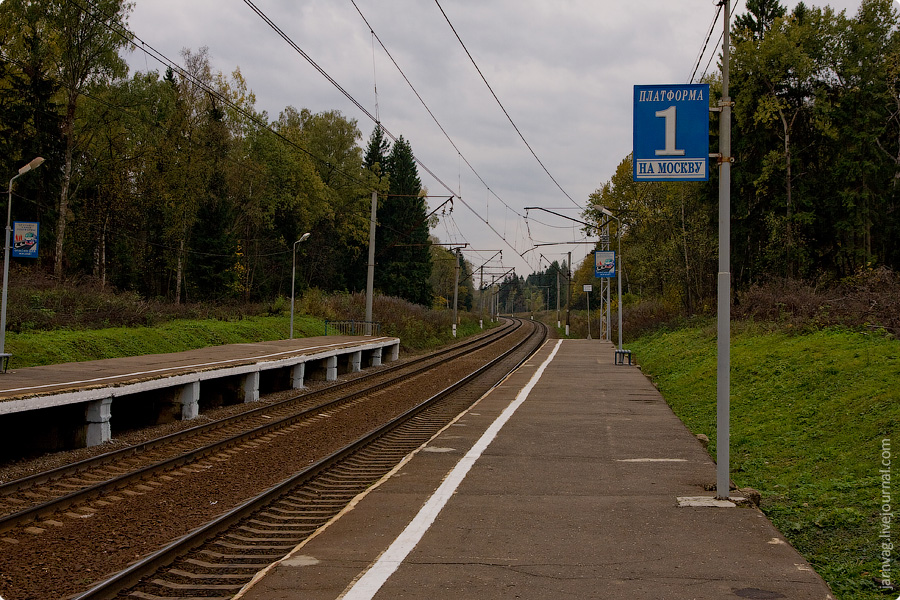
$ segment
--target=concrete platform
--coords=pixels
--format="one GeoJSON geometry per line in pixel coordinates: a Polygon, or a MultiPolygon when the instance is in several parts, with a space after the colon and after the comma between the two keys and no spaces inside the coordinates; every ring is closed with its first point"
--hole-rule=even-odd
{"type": "Polygon", "coordinates": [[[125,420],[162,422],[175,419],[189,420],[196,417],[204,407],[259,400],[260,393],[302,388],[305,381],[315,378],[332,381],[342,372],[353,372],[397,359],[400,340],[390,337],[328,336],[257,343],[224,345],[177,353],[159,354],[16,369],[0,375],[0,417],[16,416],[16,428],[32,428],[36,431],[28,439],[48,439],[42,446],[49,450],[98,444],[109,441],[114,410],[121,416],[130,411],[125,420]],[[32,423],[28,421],[28,414],[35,415],[32,423]]]}
{"type": "Polygon", "coordinates": [[[716,483],[715,465],[693,436],[673,414],[649,381],[634,367],[614,364],[614,346],[601,341],[549,341],[538,355],[451,424],[309,540],[260,575],[236,597],[244,600],[410,598],[448,599],[473,598],[563,598],[720,600],[730,598],[825,600],[832,598],[829,588],[756,507],[679,506],[679,497],[713,497],[703,486],[716,483]]]}

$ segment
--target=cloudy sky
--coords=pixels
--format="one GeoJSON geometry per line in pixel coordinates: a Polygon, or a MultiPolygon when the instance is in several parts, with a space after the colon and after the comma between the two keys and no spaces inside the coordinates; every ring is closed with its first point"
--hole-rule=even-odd
{"type": "MultiPolygon", "coordinates": [[[[584,244],[536,246],[584,239],[576,223],[536,210],[526,215],[525,207],[540,206],[578,219],[589,194],[606,182],[632,147],[632,94],[634,85],[688,83],[716,12],[715,0],[440,0],[440,6],[431,0],[355,0],[357,6],[458,149],[452,146],[370,32],[351,0],[255,0],[255,5],[373,115],[377,112],[388,131],[408,139],[416,156],[440,181],[420,169],[420,176],[430,194],[461,197],[432,232],[444,242],[470,243],[467,258],[477,267],[501,249],[503,266],[523,275],[546,267],[539,255],[555,261],[571,250],[576,265],[591,247],[584,244]],[[442,14],[441,6],[512,120],[553,178],[538,163],[500,108],[442,14]]],[[[180,50],[207,47],[215,69],[229,74],[238,66],[257,98],[257,107],[274,118],[287,105],[319,111],[336,109],[358,122],[364,146],[375,124],[282,39],[242,0],[137,0],[128,25],[139,37],[169,58],[180,62],[180,50]]],[[[133,70],[163,70],[159,64],[138,50],[128,57],[133,70]]],[[[807,5],[826,5],[855,14],[860,0],[808,0],[807,5]]],[[[703,73],[721,31],[721,20],[699,66],[703,73]]],[[[744,13],[744,0],[736,0],[736,14],[744,13]]],[[[444,200],[433,198],[428,202],[435,207],[444,200]]],[[[790,10],[797,2],[781,0],[790,10]]]]}

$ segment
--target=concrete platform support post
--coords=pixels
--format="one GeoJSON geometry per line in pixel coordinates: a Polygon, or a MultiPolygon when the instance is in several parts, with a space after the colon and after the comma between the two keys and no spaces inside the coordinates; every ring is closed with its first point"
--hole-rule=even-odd
{"type": "Polygon", "coordinates": [[[399,354],[400,346],[398,342],[388,347],[388,351],[389,361],[395,361],[399,359],[399,354]]]}
{"type": "Polygon", "coordinates": [[[199,380],[182,386],[179,395],[178,401],[181,406],[181,420],[191,420],[195,418],[199,415],[199,406],[200,384],[199,380]]]}
{"type": "Polygon", "coordinates": [[[362,355],[362,350],[351,353],[349,360],[350,373],[356,373],[361,371],[362,355]]]}
{"type": "Polygon", "coordinates": [[[98,446],[111,440],[111,428],[110,424],[112,397],[99,400],[88,402],[86,409],[86,447],[98,446]]]}
{"type": "Polygon", "coordinates": [[[325,358],[326,374],[326,381],[334,381],[337,379],[338,363],[338,359],[337,355],[336,355],[325,358]]]}
{"type": "Polygon", "coordinates": [[[305,367],[305,363],[301,362],[293,366],[291,369],[292,389],[300,389],[304,388],[305,367]]]}
{"type": "Polygon", "coordinates": [[[382,362],[382,347],[372,349],[370,357],[370,367],[374,367],[381,366],[382,362]]]}
{"type": "Polygon", "coordinates": [[[258,401],[260,396],[259,391],[260,375],[259,371],[254,371],[256,372],[249,373],[244,377],[242,386],[243,392],[243,398],[245,403],[258,401]]]}

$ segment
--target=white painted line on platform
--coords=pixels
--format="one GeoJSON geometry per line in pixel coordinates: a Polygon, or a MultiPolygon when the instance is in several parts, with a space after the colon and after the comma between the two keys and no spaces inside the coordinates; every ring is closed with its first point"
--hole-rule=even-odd
{"type": "Polygon", "coordinates": [[[492,442],[500,430],[527,398],[549,364],[554,358],[563,340],[559,340],[547,359],[541,364],[527,384],[504,410],[454,468],[410,523],[385,552],[355,583],[338,598],[345,600],[370,600],[402,563],[422,538],[463,480],[473,465],[492,442]]]}
{"type": "Polygon", "coordinates": [[[646,463],[655,462],[688,462],[687,459],[671,458],[633,458],[629,459],[617,459],[616,462],[646,463]]]}
{"type": "MultiPolygon", "coordinates": [[[[271,354],[256,356],[250,356],[198,364],[167,367],[153,370],[149,370],[76,381],[69,381],[25,387],[6,389],[0,389],[0,393],[6,393],[35,390],[68,385],[76,385],[99,382],[127,377],[156,374],[174,370],[191,369],[213,366],[256,359],[266,359],[291,354],[304,354],[312,350],[322,350],[344,345],[348,342],[337,343],[296,349],[271,354]]],[[[374,341],[387,338],[375,338],[374,341]]]]}

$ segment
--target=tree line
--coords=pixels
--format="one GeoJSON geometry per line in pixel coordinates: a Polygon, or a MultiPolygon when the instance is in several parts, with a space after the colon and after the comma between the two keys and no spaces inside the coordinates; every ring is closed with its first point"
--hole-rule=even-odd
{"type": "MultiPolygon", "coordinates": [[[[893,0],[863,0],[855,16],[798,3],[791,13],[777,0],[747,0],[746,12],[735,19],[731,28],[730,94],[734,103],[732,127],[732,274],[738,289],[778,276],[830,284],[876,266],[900,268],[900,186],[900,42],[898,12],[893,0]]],[[[715,301],[718,241],[718,170],[713,165],[709,182],[646,183],[632,181],[631,155],[623,159],[612,178],[591,194],[584,218],[595,224],[607,222],[599,207],[609,208],[621,219],[625,290],[661,298],[690,312],[702,310],[715,301]]],[[[711,113],[711,153],[718,152],[719,113],[711,113]]],[[[710,76],[712,106],[721,100],[721,79],[710,76]]],[[[609,225],[616,236],[615,220],[609,225]]]]}
{"type": "Polygon", "coordinates": [[[129,74],[123,54],[136,49],[126,27],[132,3],[122,0],[5,0],[0,6],[0,164],[9,175],[37,155],[47,159],[43,167],[17,180],[13,196],[13,220],[40,222],[40,258],[19,260],[20,264],[51,272],[58,279],[91,277],[102,284],[174,302],[270,299],[289,294],[295,255],[298,288],[312,286],[329,291],[365,290],[372,191],[377,192],[376,289],[424,305],[433,304],[437,279],[431,274],[438,251],[431,247],[427,201],[410,144],[402,136],[390,142],[377,123],[365,148],[358,123],[335,110],[316,113],[288,105],[274,118],[256,107],[256,98],[238,67],[230,74],[214,71],[207,48],[182,50],[179,65],[129,74]],[[296,243],[308,231],[308,241],[296,243]]]}

